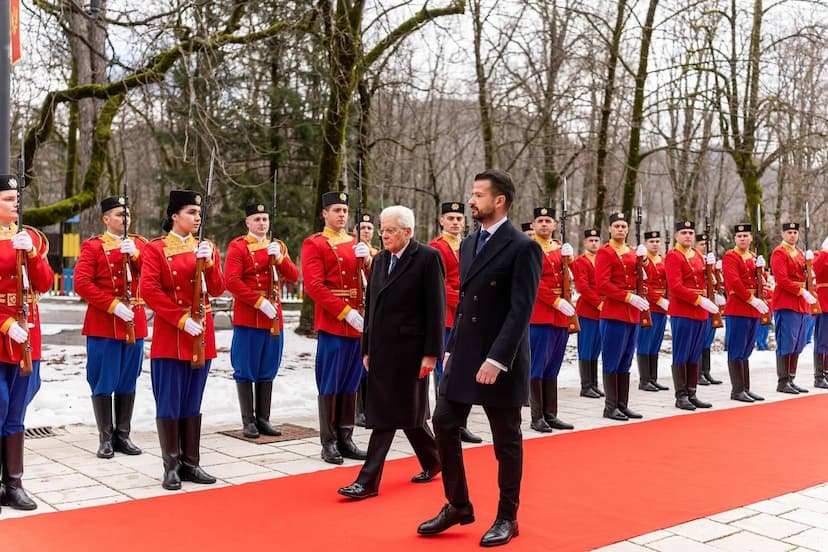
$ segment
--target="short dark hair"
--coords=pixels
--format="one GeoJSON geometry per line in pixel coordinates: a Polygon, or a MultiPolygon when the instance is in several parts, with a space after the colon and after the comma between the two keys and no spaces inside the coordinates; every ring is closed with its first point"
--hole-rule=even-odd
{"type": "Polygon", "coordinates": [[[506,199],[506,209],[508,210],[514,200],[515,194],[515,188],[510,175],[507,172],[495,169],[489,169],[477,174],[474,179],[475,181],[486,180],[490,182],[495,195],[504,195],[506,199]]]}

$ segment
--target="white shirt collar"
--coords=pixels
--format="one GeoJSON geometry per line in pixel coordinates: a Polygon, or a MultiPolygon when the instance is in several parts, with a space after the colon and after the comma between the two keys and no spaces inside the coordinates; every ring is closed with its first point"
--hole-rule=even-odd
{"type": "Polygon", "coordinates": [[[482,227],[489,232],[490,237],[505,223],[506,223],[509,217],[505,216],[503,218],[488,227],[482,227]]]}
{"type": "Polygon", "coordinates": [[[411,241],[410,238],[406,243],[398,252],[394,253],[392,253],[392,256],[396,256],[398,260],[401,258],[404,252],[409,245],[411,241]]]}

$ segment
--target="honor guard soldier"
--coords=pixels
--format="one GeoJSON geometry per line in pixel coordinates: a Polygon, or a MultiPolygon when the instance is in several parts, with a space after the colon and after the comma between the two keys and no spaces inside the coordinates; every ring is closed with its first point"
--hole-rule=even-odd
{"type": "Polygon", "coordinates": [[[828,388],[826,377],[828,370],[828,238],[822,243],[822,249],[816,254],[813,266],[816,283],[817,295],[822,313],[816,316],[816,321],[814,337],[814,352],[815,388],[828,388]]]}
{"type": "Polygon", "coordinates": [[[531,238],[534,238],[534,234],[533,223],[531,222],[523,222],[525,223],[521,223],[521,231],[526,235],[531,238]]]}
{"type": "MultiPolygon", "coordinates": [[[[380,250],[373,245],[376,223],[374,215],[367,213],[361,213],[361,220],[358,225],[359,229],[359,240],[366,244],[369,248],[370,252],[369,264],[380,250]]],[[[357,393],[357,397],[355,421],[355,425],[365,428],[365,406],[367,398],[367,372],[363,371],[360,381],[357,393]]]]}
{"type": "Polygon", "coordinates": [[[602,338],[602,351],[605,400],[604,417],[621,421],[643,416],[628,408],[630,368],[634,353],[639,325],[640,313],[650,308],[646,298],[635,294],[636,286],[638,257],[646,257],[647,251],[642,244],[633,249],[626,245],[629,229],[626,214],[614,211],[609,217],[609,229],[610,241],[597,251],[595,267],[597,291],[605,298],[601,311],[600,330],[602,338]]]}
{"type": "Polygon", "coordinates": [[[716,264],[712,254],[705,256],[693,247],[695,235],[695,221],[681,221],[676,224],[676,246],[668,252],[664,261],[668,292],[670,297],[668,308],[671,326],[673,362],[672,371],[676,399],[675,407],[685,410],[696,410],[696,408],[709,408],[713,406],[697,398],[696,391],[699,378],[699,364],[708,330],[708,319],[710,315],[719,312],[719,308],[714,301],[705,296],[705,264],[716,264]]]}
{"type": "MultiPolygon", "coordinates": [[[[441,235],[433,239],[429,244],[440,253],[445,271],[446,319],[445,323],[444,342],[446,342],[454,323],[454,317],[460,297],[459,252],[463,229],[465,225],[465,207],[463,202],[443,202],[441,206],[441,215],[439,220],[442,231],[441,235]]],[[[481,443],[482,439],[464,427],[461,430],[461,440],[470,443],[481,443]]],[[[434,373],[435,398],[439,393],[440,379],[442,375],[442,359],[438,359],[434,373]]]]}
{"type": "Polygon", "coordinates": [[[643,233],[647,252],[648,262],[646,266],[647,282],[647,299],[651,307],[651,315],[652,325],[646,328],[642,326],[639,330],[637,349],[637,358],[640,376],[639,389],[653,392],[670,389],[658,383],[658,359],[665,331],[669,305],[664,265],[664,259],[660,254],[661,239],[659,231],[648,231],[643,233]]]}
{"type": "Polygon", "coordinates": [[[0,451],[2,474],[2,489],[0,493],[0,505],[20,510],[33,510],[38,506],[25,492],[22,485],[24,446],[24,420],[27,407],[40,387],[41,332],[37,296],[52,289],[54,274],[47,261],[48,242],[44,234],[37,229],[26,227],[19,229],[17,225],[19,202],[18,182],[15,176],[1,175],[0,180],[0,451]],[[21,292],[21,265],[27,269],[29,288],[24,298],[21,292]],[[21,306],[25,302],[28,308],[28,317],[22,326],[21,306]],[[31,361],[30,367],[27,360],[21,365],[28,351],[31,361]]]}
{"type": "Polygon", "coordinates": [[[557,418],[557,381],[568,339],[569,318],[575,314],[575,307],[562,297],[563,257],[573,257],[573,250],[570,244],[561,245],[551,237],[556,226],[553,209],[545,207],[534,208],[534,240],[539,243],[543,252],[543,261],[540,282],[530,321],[529,332],[531,353],[530,392],[531,428],[536,431],[546,433],[556,429],[571,429],[575,427],[557,418]]]}
{"type": "Polygon", "coordinates": [[[773,294],[774,323],[777,346],[776,353],[778,385],[776,391],[793,394],[809,392],[794,383],[799,356],[805,346],[807,326],[811,305],[817,302],[817,298],[805,289],[805,267],[806,259],[813,259],[813,254],[810,250],[805,252],[796,247],[799,235],[799,223],[787,222],[782,227],[782,243],[773,250],[770,261],[771,268],[776,283],[773,294]]]}
{"type": "Polygon", "coordinates": [[[360,341],[363,328],[362,303],[365,276],[359,268],[370,260],[370,248],[364,243],[356,240],[345,231],[348,218],[348,195],[343,192],[328,192],[322,195],[322,216],[325,222],[324,230],[305,239],[302,246],[301,263],[305,291],[315,303],[315,329],[317,333],[316,375],[322,458],[327,463],[342,464],[344,457],[360,460],[366,459],[365,452],[357,448],[352,439],[355,421],[356,393],[364,369],[360,352],[360,341]]]}
{"type": "Polygon", "coordinates": [[[216,356],[214,322],[208,298],[223,294],[224,286],[218,250],[209,240],[198,242],[196,235],[202,222],[202,197],[200,193],[174,189],[170,194],[163,228],[168,234],[150,241],[145,248],[140,289],[146,303],[155,313],[151,351],[151,377],[156,406],[156,421],[164,469],[163,487],[168,490],[180,490],[182,480],[205,485],[215,483],[216,479],[200,468],[201,404],[211,362],[216,356]],[[193,310],[203,310],[201,322],[192,317],[193,310]],[[204,268],[201,279],[196,276],[200,263],[204,268]],[[192,303],[198,295],[203,309],[192,303]],[[203,364],[198,356],[203,348],[203,364]],[[206,291],[200,288],[206,282],[206,291]]]}
{"type": "MultiPolygon", "coordinates": [[[[711,373],[711,347],[714,340],[716,332],[712,325],[712,319],[708,318],[700,365],[698,384],[704,386],[712,384],[717,385],[723,382],[714,378],[711,373]]],[[[710,244],[710,236],[706,233],[700,233],[696,235],[696,247],[706,258],[708,254],[713,254],[710,244]]],[[[724,306],[724,298],[718,296],[713,299],[720,308],[724,306]]]]}
{"type": "Polygon", "coordinates": [[[224,275],[226,288],[233,296],[233,335],[231,347],[231,362],[239,399],[244,437],[258,438],[260,434],[278,437],[282,433],[270,424],[270,418],[273,384],[281,363],[284,340],[280,281],[285,280],[294,284],[298,279],[298,269],[289,256],[287,247],[282,241],[267,237],[271,225],[270,216],[264,204],[254,203],[245,207],[247,234],[230,241],[225,258],[224,275]]]}
{"type": "Polygon", "coordinates": [[[600,232],[596,229],[589,229],[584,231],[584,237],[583,241],[584,253],[575,259],[571,265],[576,288],[579,294],[576,307],[580,328],[577,340],[581,387],[580,396],[591,398],[601,398],[605,394],[599,389],[597,380],[598,360],[601,353],[601,338],[599,329],[600,313],[603,303],[603,299],[597,291],[595,277],[595,262],[596,254],[600,246],[600,232]]]}
{"type": "Polygon", "coordinates": [[[98,458],[112,458],[115,451],[137,456],[142,451],[129,439],[135,399],[136,383],[142,369],[144,339],[147,335],[147,318],[139,290],[139,280],[143,262],[142,252],[148,240],[141,236],[127,233],[131,219],[125,196],[105,198],[100,205],[105,232],[83,242],[74,271],[74,289],[88,304],[82,332],[86,337],[87,353],[87,377],[92,393],[92,404],[99,435],[98,458]],[[113,393],[114,397],[114,427],[113,422],[113,393]]]}
{"type": "Polygon", "coordinates": [[[732,385],[731,400],[750,403],[764,398],[750,391],[749,359],[758,333],[761,316],[769,314],[769,307],[764,301],[755,295],[758,285],[765,286],[764,282],[757,282],[757,268],[764,268],[765,262],[761,256],[756,257],[749,249],[753,240],[751,223],[740,223],[733,228],[735,247],[722,256],[722,268],[727,295],[725,310],[727,328],[726,341],[729,373],[732,385]]]}

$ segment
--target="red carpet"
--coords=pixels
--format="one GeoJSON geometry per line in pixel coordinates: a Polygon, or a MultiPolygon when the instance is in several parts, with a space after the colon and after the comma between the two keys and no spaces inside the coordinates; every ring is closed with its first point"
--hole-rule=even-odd
{"type": "MultiPolygon", "coordinates": [[[[682,416],[529,440],[525,444],[526,465],[519,521],[522,534],[510,544],[508,550],[586,550],[814,485],[827,481],[823,461],[828,455],[828,443],[823,437],[828,394],[782,402],[682,416]]],[[[475,550],[480,537],[494,519],[497,494],[494,459],[490,446],[466,451],[466,462],[477,522],[430,538],[416,536],[417,524],[437,513],[444,502],[440,481],[421,486],[408,483],[408,478],[420,469],[413,458],[388,463],[379,497],[351,503],[334,492],[354,479],[358,468],[344,468],[194,493],[172,493],[168,496],[99,507],[0,521],[0,539],[17,551],[81,551],[254,550],[267,549],[359,551],[371,550],[422,551],[475,550]]]]}

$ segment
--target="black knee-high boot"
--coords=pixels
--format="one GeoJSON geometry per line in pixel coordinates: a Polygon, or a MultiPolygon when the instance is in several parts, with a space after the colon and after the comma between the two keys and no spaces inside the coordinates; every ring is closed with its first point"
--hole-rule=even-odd
{"type": "Polygon", "coordinates": [[[24,460],[24,432],[19,432],[3,437],[2,454],[2,478],[3,490],[0,496],[0,505],[7,506],[19,510],[33,510],[37,508],[37,504],[27,495],[22,485],[22,480],[24,460]]]}
{"type": "Polygon", "coordinates": [[[672,374],[675,391],[675,407],[680,409],[692,411],[696,410],[696,408],[689,400],[689,393],[687,387],[687,379],[688,377],[686,365],[672,365],[672,374]]]}
{"type": "Polygon", "coordinates": [[[753,403],[755,401],[746,392],[743,377],[743,371],[741,363],[741,360],[728,361],[728,366],[732,387],[730,398],[737,401],[749,403],[753,403]]]}
{"type": "Polygon", "coordinates": [[[561,420],[557,417],[558,405],[557,395],[558,391],[557,384],[557,378],[554,378],[546,380],[542,380],[543,386],[543,416],[547,423],[552,429],[569,430],[574,429],[574,426],[561,420]]]}
{"type": "Polygon", "coordinates": [[[652,392],[656,392],[659,390],[652,382],[652,376],[650,369],[649,355],[639,354],[637,356],[637,361],[640,379],[638,387],[641,390],[652,392]]]}
{"type": "Polygon", "coordinates": [[[178,472],[180,465],[180,454],[179,419],[156,419],[156,423],[164,470],[164,474],[162,484],[163,488],[169,490],[181,490],[181,481],[178,472]]]}
{"type": "Polygon", "coordinates": [[[255,422],[253,398],[254,391],[252,382],[236,382],[237,391],[243,427],[243,435],[248,438],[254,439],[259,437],[260,434],[255,422]]]}
{"type": "Polygon", "coordinates": [[[181,462],[179,470],[179,475],[182,481],[188,481],[199,484],[211,484],[216,483],[216,478],[210,475],[200,467],[200,447],[201,425],[202,417],[200,414],[179,420],[180,424],[181,452],[181,462]]]}
{"type": "Polygon", "coordinates": [[[600,398],[601,396],[592,388],[593,384],[591,370],[591,363],[587,360],[579,360],[579,372],[581,384],[580,396],[590,398],[600,398]]]}
{"type": "Polygon", "coordinates": [[[257,429],[261,434],[269,436],[280,436],[283,434],[271,424],[270,420],[272,397],[272,381],[255,382],[255,421],[257,429]]]}
{"type": "Polygon", "coordinates": [[[530,428],[538,432],[545,433],[552,433],[552,429],[547,422],[544,416],[543,389],[543,381],[538,379],[531,379],[529,383],[530,385],[530,409],[531,419],[530,428]]]}
{"type": "Polygon", "coordinates": [[[134,409],[135,393],[130,394],[114,395],[115,432],[113,439],[113,447],[116,452],[120,452],[127,455],[139,455],[143,452],[130,440],[131,426],[131,421],[134,409]]]}
{"type": "Polygon", "coordinates": [[[619,408],[619,389],[618,374],[612,373],[603,373],[604,392],[606,393],[603,417],[619,421],[628,421],[629,419],[619,408]]]}
{"type": "Polygon", "coordinates": [[[112,399],[111,395],[93,395],[91,399],[92,400],[93,410],[99,434],[99,447],[96,454],[98,458],[110,459],[114,456],[113,442],[114,429],[113,424],[112,399]]]}

